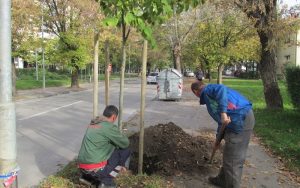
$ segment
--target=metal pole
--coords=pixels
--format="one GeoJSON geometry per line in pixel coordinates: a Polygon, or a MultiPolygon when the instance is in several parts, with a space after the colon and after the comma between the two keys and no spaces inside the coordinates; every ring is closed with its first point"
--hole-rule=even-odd
{"type": "Polygon", "coordinates": [[[37,55],[37,51],[35,51],[35,55],[36,67],[36,79],[38,82],[38,68],[37,55]]]}
{"type": "Polygon", "coordinates": [[[145,107],[145,103],[146,85],[146,75],[147,57],[147,47],[148,41],[146,40],[144,40],[143,51],[142,67],[141,84],[141,94],[140,117],[140,127],[139,146],[139,156],[138,169],[138,173],[141,174],[143,173],[143,162],[144,144],[144,121],[145,107]]]}
{"type": "MultiPolygon", "coordinates": [[[[16,120],[15,105],[12,99],[12,77],[11,54],[11,0],[1,0],[0,5],[0,69],[0,147],[1,145],[0,154],[0,174],[5,174],[11,172],[16,166],[16,120]]],[[[0,179],[0,187],[3,187],[3,179],[0,179]]]]}
{"type": "Polygon", "coordinates": [[[44,60],[45,62],[44,55],[44,26],[43,28],[44,20],[44,16],[43,3],[42,6],[42,23],[41,27],[42,35],[42,60],[43,76],[43,89],[45,89],[45,64],[44,60]]]}

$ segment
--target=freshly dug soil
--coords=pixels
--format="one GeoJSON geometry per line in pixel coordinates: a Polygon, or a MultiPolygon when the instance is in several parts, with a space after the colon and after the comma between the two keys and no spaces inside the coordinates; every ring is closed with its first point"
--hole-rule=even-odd
{"type": "MultiPolygon", "coordinates": [[[[209,164],[209,160],[211,155],[212,147],[215,138],[211,132],[209,136],[207,133],[196,137],[192,137],[175,124],[171,122],[167,124],[159,124],[145,129],[144,144],[144,154],[143,171],[150,175],[154,173],[157,174],[167,176],[177,175],[183,173],[187,174],[196,172],[206,174],[210,171],[211,168],[219,166],[221,162],[220,154],[216,154],[213,164],[209,164]]],[[[130,168],[133,172],[137,172],[138,164],[139,132],[130,137],[130,147],[133,152],[130,168]]]]}

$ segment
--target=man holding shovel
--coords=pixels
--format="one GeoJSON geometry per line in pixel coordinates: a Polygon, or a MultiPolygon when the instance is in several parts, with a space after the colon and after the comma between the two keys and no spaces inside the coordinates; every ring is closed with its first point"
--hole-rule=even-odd
{"type": "Polygon", "coordinates": [[[218,124],[216,139],[213,152],[219,147],[221,141],[224,137],[225,143],[223,154],[223,164],[218,175],[215,177],[210,177],[209,182],[214,185],[229,188],[239,188],[242,174],[242,171],[250,138],[255,122],[255,121],[252,109],[252,105],[246,98],[236,91],[229,88],[223,85],[217,84],[211,84],[205,85],[202,81],[192,82],[191,89],[196,96],[200,98],[200,105],[205,104],[210,115],[218,124]]]}

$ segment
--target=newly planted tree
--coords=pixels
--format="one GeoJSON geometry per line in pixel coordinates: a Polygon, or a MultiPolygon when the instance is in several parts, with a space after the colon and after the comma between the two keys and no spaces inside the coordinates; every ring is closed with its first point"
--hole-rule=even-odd
{"type": "Polygon", "coordinates": [[[163,19],[158,16],[165,11],[170,10],[170,4],[166,1],[142,1],[130,0],[126,1],[118,0],[108,0],[106,1],[100,1],[100,4],[104,13],[106,16],[104,23],[109,26],[117,26],[121,29],[122,33],[122,48],[121,52],[122,56],[120,83],[119,109],[119,113],[118,124],[120,129],[122,129],[123,113],[123,107],[124,95],[123,97],[125,71],[126,55],[126,44],[130,33],[132,28],[134,28],[150,41],[151,44],[154,45],[154,41],[152,35],[152,31],[150,27],[145,23],[154,23],[158,22],[163,19]]]}

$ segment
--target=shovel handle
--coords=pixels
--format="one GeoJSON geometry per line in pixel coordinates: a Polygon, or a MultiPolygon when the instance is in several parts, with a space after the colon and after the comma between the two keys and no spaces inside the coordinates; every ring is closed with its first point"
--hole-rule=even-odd
{"type": "MultiPolygon", "coordinates": [[[[223,123],[220,131],[219,136],[218,136],[216,141],[218,144],[219,145],[221,141],[223,136],[224,136],[224,132],[226,127],[225,123],[224,125],[223,123]]],[[[217,145],[214,145],[211,156],[209,163],[211,164],[213,160],[215,154],[218,148],[218,147],[215,146],[217,145]]]]}

